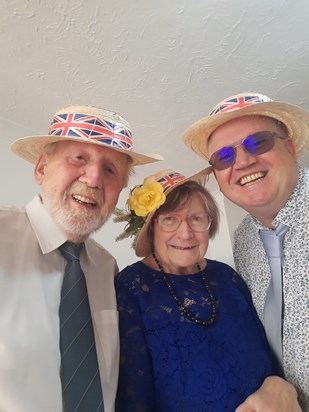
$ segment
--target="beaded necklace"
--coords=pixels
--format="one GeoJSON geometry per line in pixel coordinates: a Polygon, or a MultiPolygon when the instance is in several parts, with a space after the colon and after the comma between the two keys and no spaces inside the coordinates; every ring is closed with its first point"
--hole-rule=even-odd
{"type": "Polygon", "coordinates": [[[206,274],[202,271],[200,266],[198,262],[196,264],[199,271],[203,280],[208,294],[210,299],[211,309],[211,316],[207,319],[200,319],[197,315],[193,314],[191,310],[186,307],[184,303],[177,295],[175,290],[168,279],[154,251],[152,251],[152,256],[154,260],[162,274],[163,278],[172,298],[174,299],[177,304],[180,311],[185,316],[191,321],[200,325],[205,326],[210,326],[216,321],[217,317],[217,307],[214,294],[210,286],[207,281],[206,274]]]}

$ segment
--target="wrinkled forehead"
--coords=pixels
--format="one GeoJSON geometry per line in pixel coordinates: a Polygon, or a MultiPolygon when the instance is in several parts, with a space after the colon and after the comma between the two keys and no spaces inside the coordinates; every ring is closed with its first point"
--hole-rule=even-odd
{"type": "Polygon", "coordinates": [[[129,156],[125,154],[103,145],[86,142],[81,142],[64,140],[47,144],[44,148],[45,152],[49,154],[57,153],[58,155],[70,153],[82,152],[91,154],[98,157],[107,157],[124,162],[131,160],[129,156]]]}
{"type": "Polygon", "coordinates": [[[244,116],[230,120],[216,128],[209,137],[208,144],[208,148],[210,155],[216,150],[222,146],[231,145],[238,143],[250,134],[259,131],[275,131],[284,136],[287,132],[285,126],[279,120],[266,116],[253,115],[249,116],[244,116]]]}
{"type": "Polygon", "coordinates": [[[175,190],[168,194],[166,201],[158,210],[154,217],[156,217],[161,214],[172,213],[181,213],[185,210],[193,206],[196,208],[202,208],[207,213],[207,206],[206,208],[207,200],[206,195],[200,191],[193,187],[189,189],[183,190],[182,189],[180,184],[175,190]]]}

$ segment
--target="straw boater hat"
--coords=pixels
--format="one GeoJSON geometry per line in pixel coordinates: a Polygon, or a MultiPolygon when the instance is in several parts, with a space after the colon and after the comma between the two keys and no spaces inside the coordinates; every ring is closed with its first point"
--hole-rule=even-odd
{"type": "Polygon", "coordinates": [[[183,138],[186,145],[199,155],[209,160],[209,140],[211,135],[217,128],[230,120],[244,116],[255,115],[266,116],[280,121],[287,127],[288,135],[293,140],[297,154],[305,153],[309,148],[309,113],[301,108],[297,106],[286,103],[274,101],[268,97],[254,92],[246,92],[226,98],[215,106],[207,117],[201,119],[192,124],[184,133],[183,138]]]}
{"type": "Polygon", "coordinates": [[[115,209],[115,215],[114,222],[127,222],[124,232],[115,239],[120,240],[129,237],[134,237],[133,246],[138,257],[145,257],[151,253],[151,244],[148,235],[148,228],[157,209],[164,204],[167,195],[177,187],[189,181],[195,181],[205,186],[213,167],[208,167],[189,177],[187,177],[173,170],[169,169],[162,170],[144,179],[143,184],[138,186],[131,190],[131,195],[127,202],[127,210],[115,209]]]}
{"type": "Polygon", "coordinates": [[[62,141],[72,141],[89,143],[94,144],[100,147],[106,147],[127,155],[132,159],[134,165],[140,165],[158,161],[163,159],[160,155],[154,154],[142,154],[133,152],[133,140],[130,125],[123,117],[116,113],[98,107],[87,105],[71,105],[59,109],[54,116],[47,135],[29,136],[17,139],[11,146],[13,152],[32,163],[36,163],[44,146],[50,143],[62,141]]]}

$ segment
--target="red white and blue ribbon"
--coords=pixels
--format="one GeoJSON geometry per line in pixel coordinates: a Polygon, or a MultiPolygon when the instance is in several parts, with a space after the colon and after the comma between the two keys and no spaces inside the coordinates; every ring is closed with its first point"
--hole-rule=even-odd
{"type": "Polygon", "coordinates": [[[121,149],[132,150],[132,132],[122,124],[114,122],[109,119],[100,118],[95,116],[78,113],[65,113],[63,114],[56,114],[53,118],[48,134],[52,136],[64,137],[80,137],[98,141],[111,146],[121,148],[121,149]]]}
{"type": "Polygon", "coordinates": [[[185,179],[185,176],[179,173],[175,172],[174,172],[164,176],[158,180],[158,183],[160,183],[164,190],[165,191],[170,188],[177,184],[185,179]]]}
{"type": "Polygon", "coordinates": [[[259,103],[263,103],[273,101],[266,96],[259,94],[252,94],[248,95],[242,94],[244,95],[239,95],[228,98],[217,104],[212,110],[209,115],[211,116],[214,115],[225,113],[236,110],[244,108],[244,107],[259,103]]]}

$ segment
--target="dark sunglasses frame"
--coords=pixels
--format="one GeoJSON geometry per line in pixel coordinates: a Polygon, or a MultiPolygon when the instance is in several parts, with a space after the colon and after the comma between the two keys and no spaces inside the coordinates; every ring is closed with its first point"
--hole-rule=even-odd
{"type": "Polygon", "coordinates": [[[215,170],[224,170],[230,167],[235,163],[237,154],[236,153],[236,147],[242,146],[245,151],[250,154],[256,156],[267,152],[271,150],[274,146],[275,138],[285,139],[287,136],[280,136],[277,132],[263,131],[253,133],[243,139],[239,144],[235,145],[224,146],[217,151],[212,154],[209,160],[210,165],[213,166],[215,170]]]}

